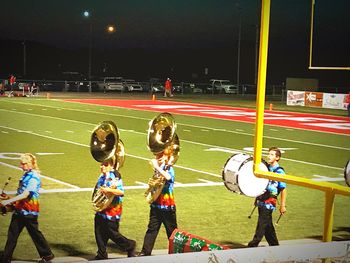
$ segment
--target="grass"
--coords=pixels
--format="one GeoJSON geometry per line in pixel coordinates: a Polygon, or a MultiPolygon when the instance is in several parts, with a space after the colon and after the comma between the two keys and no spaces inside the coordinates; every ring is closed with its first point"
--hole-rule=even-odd
{"type": "MultiPolygon", "coordinates": [[[[153,172],[147,162],[152,156],[146,145],[148,122],[157,114],[152,112],[70,103],[59,100],[43,100],[35,98],[3,98],[0,107],[1,116],[0,133],[0,188],[9,175],[13,177],[6,190],[15,190],[22,172],[18,168],[18,155],[5,153],[33,152],[37,154],[42,174],[50,178],[43,180],[43,189],[69,188],[64,184],[50,180],[52,178],[83,188],[92,188],[96,182],[99,171],[99,164],[90,156],[89,143],[92,129],[102,120],[113,120],[118,126],[127,153],[125,165],[121,170],[125,187],[136,185],[135,180],[146,183],[153,172]],[[37,153],[55,153],[41,155],[37,153]]],[[[175,189],[178,224],[179,228],[221,244],[227,244],[233,247],[242,246],[252,238],[256,225],[257,211],[251,220],[247,218],[253,206],[254,199],[245,196],[232,193],[222,186],[184,187],[175,189]]],[[[181,141],[181,154],[176,167],[176,181],[183,183],[199,183],[198,178],[221,183],[220,173],[231,152],[207,150],[217,148],[234,151],[253,146],[254,125],[213,119],[175,115],[178,126],[177,132],[181,141]],[[242,132],[233,132],[238,129],[242,132]]],[[[338,179],[349,156],[350,141],[348,136],[276,127],[265,126],[264,148],[275,144],[282,148],[294,148],[283,153],[281,164],[288,173],[307,178],[313,178],[316,174],[338,179]]],[[[90,202],[91,192],[77,192],[47,193],[41,195],[41,213],[39,219],[40,227],[57,256],[81,256],[89,259],[95,255],[96,249],[93,230],[93,213],[90,202]]],[[[311,238],[321,239],[323,231],[324,192],[296,186],[288,184],[287,213],[281,220],[276,232],[280,240],[311,238]]],[[[123,216],[120,230],[124,235],[137,241],[137,249],[141,248],[148,222],[149,208],[143,195],[144,189],[128,189],[125,196],[123,216]]],[[[348,197],[336,196],[333,232],[334,239],[350,239],[350,209],[348,197]]],[[[28,234],[22,233],[13,257],[17,259],[30,259],[39,257],[28,234]]],[[[234,106],[253,105],[252,101],[231,101],[201,97],[195,97],[190,101],[234,106]]],[[[0,252],[5,243],[11,216],[0,217],[0,252]]],[[[154,249],[167,249],[167,244],[165,232],[162,228],[154,249]]],[[[188,101],[185,97],[176,96],[177,100],[188,101]]],[[[117,251],[112,243],[109,252],[117,251]]],[[[287,110],[298,110],[295,106],[287,110]]],[[[274,213],[275,220],[279,213],[274,213]]],[[[335,183],[346,184],[342,181],[335,183]]]]}

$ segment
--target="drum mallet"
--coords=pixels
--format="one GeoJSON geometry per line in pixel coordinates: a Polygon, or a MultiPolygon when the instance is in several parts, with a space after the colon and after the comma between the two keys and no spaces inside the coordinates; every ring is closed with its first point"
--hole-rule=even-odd
{"type": "Polygon", "coordinates": [[[253,214],[257,206],[255,205],[250,214],[248,217],[250,220],[251,218],[251,217],[253,214]]]}
{"type": "Polygon", "coordinates": [[[2,197],[6,195],[4,192],[4,191],[6,187],[9,183],[11,179],[11,177],[9,177],[5,183],[1,193],[0,196],[2,197]]]}
{"type": "Polygon", "coordinates": [[[278,224],[283,214],[281,212],[275,224],[278,226],[278,224]]]}

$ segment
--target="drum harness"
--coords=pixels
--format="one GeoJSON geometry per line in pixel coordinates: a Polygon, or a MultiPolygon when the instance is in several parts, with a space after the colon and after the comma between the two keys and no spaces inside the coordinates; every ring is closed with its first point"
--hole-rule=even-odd
{"type": "MultiPolygon", "coordinates": [[[[277,195],[271,195],[271,193],[270,192],[266,190],[263,194],[257,197],[256,198],[256,207],[257,205],[257,201],[259,201],[263,202],[270,198],[275,198],[277,201],[278,204],[279,202],[277,198],[279,194],[279,191],[277,195]]],[[[281,170],[284,171],[284,168],[280,166],[279,166],[275,168],[270,172],[279,173],[277,172],[281,170]]],[[[278,181],[272,180],[269,181],[273,182],[277,182],[278,181]]]]}

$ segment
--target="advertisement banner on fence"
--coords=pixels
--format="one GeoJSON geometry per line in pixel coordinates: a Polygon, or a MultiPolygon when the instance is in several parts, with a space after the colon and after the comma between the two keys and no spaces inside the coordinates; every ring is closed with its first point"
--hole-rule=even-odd
{"type": "Polygon", "coordinates": [[[325,93],[324,94],[323,99],[323,103],[322,107],[327,108],[338,109],[342,109],[346,110],[346,106],[347,106],[346,100],[345,100],[347,95],[345,94],[344,94],[325,93]]]}
{"type": "Polygon", "coordinates": [[[305,92],[305,106],[314,107],[322,107],[323,97],[323,93],[319,92],[305,92]]]}
{"type": "Polygon", "coordinates": [[[292,106],[296,106],[296,105],[300,106],[304,106],[305,105],[304,100],[305,102],[305,92],[303,91],[298,91],[288,90],[287,93],[287,105],[292,106]]]}

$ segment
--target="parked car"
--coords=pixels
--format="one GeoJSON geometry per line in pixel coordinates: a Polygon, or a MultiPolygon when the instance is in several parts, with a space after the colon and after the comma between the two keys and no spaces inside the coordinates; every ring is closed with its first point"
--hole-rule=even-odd
{"type": "Polygon", "coordinates": [[[179,84],[175,84],[174,86],[173,84],[173,93],[182,93],[183,91],[183,85],[179,84]]]}
{"type": "Polygon", "coordinates": [[[158,78],[150,78],[149,83],[149,88],[150,86],[149,90],[153,93],[164,92],[164,85],[162,84],[163,82],[158,78]]]}
{"type": "Polygon", "coordinates": [[[158,83],[154,83],[153,85],[152,83],[152,91],[153,93],[164,92],[164,90],[165,90],[163,85],[158,83]]]}
{"type": "Polygon", "coordinates": [[[190,84],[190,88],[192,89],[192,93],[203,93],[203,89],[199,87],[198,87],[194,84],[190,84]]]}
{"type": "Polygon", "coordinates": [[[98,84],[101,90],[102,89],[104,91],[125,91],[123,78],[121,77],[105,77],[103,81],[98,84]]]}
{"type": "Polygon", "coordinates": [[[234,94],[238,94],[238,89],[237,85],[232,84],[229,80],[211,79],[210,81],[210,85],[207,89],[207,92],[210,93],[219,93],[234,94]]]}
{"type": "Polygon", "coordinates": [[[123,81],[124,89],[124,91],[130,91],[128,92],[136,91],[141,92],[143,91],[143,87],[142,86],[139,82],[137,82],[134,80],[127,79],[123,81]]]}

